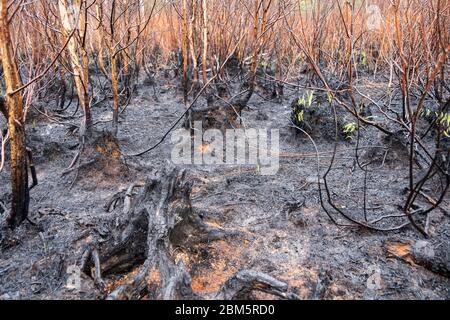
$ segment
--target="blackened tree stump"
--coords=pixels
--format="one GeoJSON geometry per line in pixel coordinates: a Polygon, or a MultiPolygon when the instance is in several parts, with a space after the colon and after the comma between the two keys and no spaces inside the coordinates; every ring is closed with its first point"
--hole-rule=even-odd
{"type": "Polygon", "coordinates": [[[192,181],[187,181],[185,171],[176,169],[168,169],[160,175],[154,173],[148,178],[138,196],[130,201],[132,191],[138,184],[131,185],[126,193],[122,192],[115,196],[106,206],[109,210],[121,197],[124,205],[123,216],[113,229],[111,239],[101,245],[88,247],[83,257],[82,267],[85,272],[91,273],[98,284],[102,284],[101,274],[122,273],[140,265],[139,270],[131,282],[117,288],[108,296],[112,299],[135,299],[140,297],[143,293],[148,291],[146,278],[152,274],[157,276],[159,283],[155,297],[164,299],[189,298],[193,295],[190,286],[190,277],[182,262],[176,262],[172,254],[175,248],[182,247],[189,247],[199,242],[223,238],[226,234],[223,230],[212,228],[206,225],[198,214],[193,211],[190,197],[192,189],[192,181]],[[99,258],[96,259],[96,247],[98,247],[99,258]]]}
{"type": "Polygon", "coordinates": [[[215,93],[212,89],[209,93],[208,91],[207,105],[203,107],[193,107],[191,111],[188,115],[185,122],[185,128],[194,128],[194,122],[201,122],[204,129],[208,129],[213,128],[223,130],[230,128],[234,128],[238,127],[241,114],[243,109],[247,107],[248,102],[252,96],[254,91],[254,87],[245,82],[241,87],[240,92],[234,96],[230,98],[223,94],[224,90],[219,85],[215,93]]]}

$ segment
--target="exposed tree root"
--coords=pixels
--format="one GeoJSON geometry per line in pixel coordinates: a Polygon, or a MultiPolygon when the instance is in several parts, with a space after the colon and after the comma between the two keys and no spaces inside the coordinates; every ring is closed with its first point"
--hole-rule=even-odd
{"type": "Polygon", "coordinates": [[[216,296],[217,299],[228,300],[244,300],[251,299],[253,291],[259,291],[280,297],[284,299],[300,299],[295,293],[289,291],[289,287],[287,283],[278,280],[266,274],[249,270],[241,270],[226,281],[216,296]]]}

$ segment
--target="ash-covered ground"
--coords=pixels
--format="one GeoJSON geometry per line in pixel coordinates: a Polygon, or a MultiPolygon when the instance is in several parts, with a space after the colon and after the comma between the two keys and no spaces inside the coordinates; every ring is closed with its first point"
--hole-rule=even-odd
{"type": "MultiPolygon", "coordinates": [[[[290,90],[282,103],[268,101],[256,93],[242,114],[241,128],[280,129],[280,149],[279,171],[274,175],[263,176],[256,165],[185,165],[188,178],[194,181],[192,200],[194,210],[199,213],[207,224],[225,229],[237,235],[188,248],[178,248],[175,254],[184,261],[191,275],[193,291],[201,297],[211,300],[226,280],[239,270],[248,269],[263,272],[287,283],[298,296],[305,299],[450,299],[450,282],[445,272],[437,272],[426,263],[420,264],[411,256],[416,246],[431,248],[433,254],[444,256],[444,264],[449,265],[450,232],[448,212],[450,200],[447,194],[441,208],[432,212],[429,218],[430,239],[425,239],[410,226],[387,232],[376,232],[357,227],[337,226],[321,207],[317,177],[317,160],[322,174],[327,169],[333,154],[334,142],[329,132],[313,136],[319,152],[319,160],[310,139],[290,126],[291,102],[302,93],[290,90]]],[[[115,163],[89,164],[79,170],[63,174],[77,152],[78,137],[66,123],[80,121],[68,117],[75,109],[75,103],[61,115],[68,118],[44,115],[30,108],[28,131],[29,147],[33,149],[39,184],[31,191],[30,218],[36,225],[27,222],[12,232],[3,232],[0,257],[0,299],[98,299],[105,296],[84,273],[81,292],[67,288],[68,268],[79,263],[85,246],[93,239],[108,238],[106,223],[121,211],[107,212],[104,208],[110,197],[137,181],[144,181],[152,169],[162,170],[171,160],[172,145],[169,138],[156,149],[139,157],[126,157],[126,164],[119,166],[115,163]]],[[[358,218],[362,216],[364,188],[366,192],[368,220],[372,221],[382,216],[399,213],[398,206],[404,199],[408,176],[408,156],[392,147],[381,167],[365,176],[355,163],[355,140],[339,140],[334,167],[328,178],[330,195],[339,208],[358,218]]],[[[156,100],[151,86],[140,85],[129,105],[121,115],[118,139],[123,155],[137,153],[156,143],[185,110],[181,92],[174,81],[157,79],[156,100]]],[[[382,135],[374,129],[364,128],[360,142],[362,159],[374,158],[373,146],[387,146],[382,135]]],[[[112,107],[108,102],[93,107],[98,130],[109,128],[112,107]]],[[[7,165],[0,175],[0,199],[8,208],[10,199],[9,170],[7,165]]],[[[109,290],[127,279],[128,274],[105,275],[109,290]]],[[[383,94],[383,86],[373,88],[373,99],[383,94]]],[[[404,218],[389,222],[398,225],[404,218]]],[[[260,293],[256,298],[272,298],[260,293]]],[[[341,222],[341,217],[332,213],[341,222]]]]}

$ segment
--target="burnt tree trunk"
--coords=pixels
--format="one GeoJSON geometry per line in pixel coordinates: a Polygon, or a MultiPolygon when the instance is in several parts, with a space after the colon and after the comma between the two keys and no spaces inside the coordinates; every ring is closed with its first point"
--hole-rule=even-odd
{"type": "Polygon", "coordinates": [[[1,95],[0,98],[0,111],[3,115],[6,118],[4,119],[8,119],[7,111],[6,107],[6,103],[3,97],[1,95]]]}
{"type": "MultiPolygon", "coordinates": [[[[113,96],[113,120],[112,125],[113,135],[117,136],[118,131],[119,111],[119,94],[118,90],[117,59],[116,53],[114,49],[115,47],[115,32],[116,24],[115,26],[116,17],[115,19],[116,7],[116,2],[112,0],[111,6],[111,10],[110,27],[109,31],[110,35],[109,52],[110,63],[111,69],[111,85],[113,96]]],[[[126,67],[127,62],[125,62],[126,67]]]]}
{"type": "MultiPolygon", "coordinates": [[[[88,82],[88,72],[87,67],[88,61],[87,54],[84,49],[80,47],[79,41],[76,40],[80,38],[84,27],[82,21],[81,17],[79,23],[81,27],[77,34],[72,34],[72,30],[76,26],[72,25],[75,20],[71,11],[71,2],[67,0],[59,0],[58,3],[62,26],[62,33],[65,38],[71,37],[68,43],[67,49],[70,62],[73,72],[73,77],[79,102],[80,105],[84,113],[84,118],[80,130],[80,138],[83,139],[91,133],[92,121],[92,117],[89,103],[88,82]]],[[[75,0],[73,3],[76,7],[80,7],[79,0],[75,0]]]]}
{"type": "Polygon", "coordinates": [[[0,107],[1,112],[4,114],[8,121],[8,129],[10,133],[11,174],[12,196],[11,210],[6,223],[12,228],[16,227],[28,217],[29,196],[27,166],[26,138],[25,133],[25,125],[23,121],[23,109],[22,98],[20,92],[13,92],[21,86],[21,81],[14,56],[8,21],[8,5],[6,0],[0,0],[0,58],[3,67],[6,89],[6,104],[0,107]]]}
{"type": "Polygon", "coordinates": [[[119,113],[119,95],[118,90],[117,67],[117,60],[115,54],[112,49],[113,47],[113,43],[112,45],[111,43],[109,52],[110,52],[111,74],[111,81],[113,96],[113,120],[112,124],[113,130],[113,136],[117,136],[118,131],[119,113]]]}

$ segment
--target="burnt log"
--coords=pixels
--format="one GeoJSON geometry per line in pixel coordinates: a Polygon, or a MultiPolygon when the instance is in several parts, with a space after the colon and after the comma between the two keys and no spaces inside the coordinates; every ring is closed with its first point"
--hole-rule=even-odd
{"type": "Polygon", "coordinates": [[[450,278],[450,244],[443,242],[437,246],[428,241],[422,240],[418,240],[412,247],[411,254],[413,258],[414,262],[428,270],[444,277],[450,278]]]}

